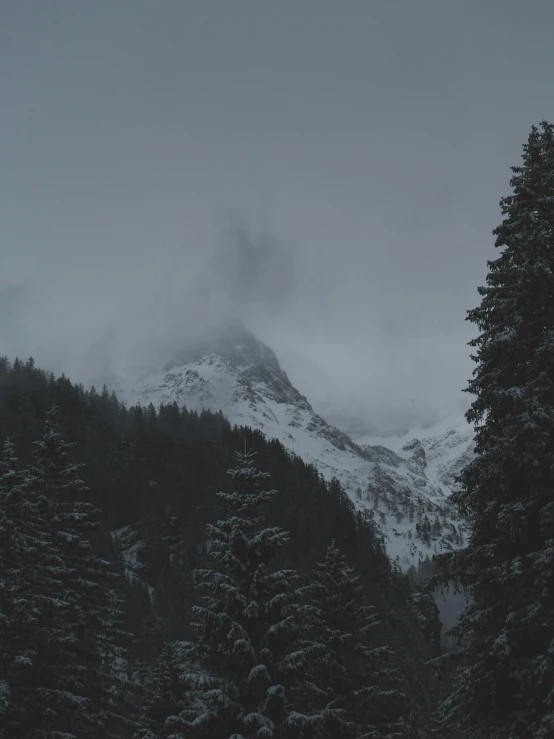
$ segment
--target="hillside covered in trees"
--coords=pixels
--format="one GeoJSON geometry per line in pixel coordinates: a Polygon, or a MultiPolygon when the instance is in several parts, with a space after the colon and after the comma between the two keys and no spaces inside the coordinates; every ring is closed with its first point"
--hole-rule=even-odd
{"type": "Polygon", "coordinates": [[[236,736],[360,736],[360,725],[368,736],[423,736],[433,704],[432,674],[425,662],[439,653],[437,609],[429,596],[412,597],[408,583],[391,565],[369,520],[357,513],[337,482],[326,483],[315,470],[249,428],[232,428],[221,415],[191,413],[176,406],[127,409],[105,391],[99,394],[37,369],[32,361],[0,362],[0,434],[4,449],[0,487],[2,662],[1,729],[5,738],[62,736],[89,737],[228,736],[226,719],[195,723],[199,716],[225,716],[233,700],[237,714],[257,715],[236,728],[236,736]],[[259,624],[230,601],[229,582],[244,598],[256,580],[259,624]],[[262,681],[253,692],[261,695],[254,707],[244,672],[248,663],[262,681]],[[283,651],[268,655],[270,637],[281,623],[283,651]],[[259,642],[255,653],[236,651],[247,633],[259,642]],[[218,618],[232,619],[235,639],[230,646],[218,618]],[[333,579],[333,571],[351,572],[344,584],[333,579]],[[316,584],[328,581],[340,588],[337,593],[316,584]],[[261,664],[272,679],[265,689],[261,664]],[[221,679],[231,693],[223,700],[221,679]]]}

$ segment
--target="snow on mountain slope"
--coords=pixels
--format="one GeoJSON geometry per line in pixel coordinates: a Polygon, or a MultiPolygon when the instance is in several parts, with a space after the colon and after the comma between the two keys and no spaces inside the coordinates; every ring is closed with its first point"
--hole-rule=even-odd
{"type": "Polygon", "coordinates": [[[415,427],[402,436],[389,436],[385,437],[367,436],[355,438],[356,443],[361,446],[382,444],[398,452],[404,447],[416,439],[420,441],[424,449],[426,462],[425,473],[428,480],[435,485],[441,487],[446,491],[451,492],[455,485],[455,478],[472,458],[473,441],[474,431],[461,414],[443,419],[429,427],[415,427]]]}
{"type": "Polygon", "coordinates": [[[268,437],[278,439],[284,447],[318,468],[326,479],[338,478],[358,508],[373,518],[384,539],[389,556],[405,569],[435,552],[463,545],[467,530],[448,500],[453,475],[467,456],[472,436],[461,425],[443,429],[420,440],[410,435],[397,439],[378,440],[373,437],[361,439],[356,443],[344,432],[328,424],[315,413],[307,399],[293,386],[271,350],[239,324],[233,323],[220,332],[189,348],[157,371],[141,378],[118,383],[119,394],[128,404],[155,405],[175,403],[193,410],[222,411],[232,424],[251,426],[260,430],[268,437]]]}

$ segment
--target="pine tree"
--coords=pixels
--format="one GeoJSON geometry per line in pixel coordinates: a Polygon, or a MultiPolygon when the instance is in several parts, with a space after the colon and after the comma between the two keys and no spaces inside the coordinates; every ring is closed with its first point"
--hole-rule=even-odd
{"type": "Polygon", "coordinates": [[[379,623],[375,609],[365,603],[360,577],[333,542],[327,548],[324,560],[317,565],[313,573],[313,580],[304,590],[315,612],[312,622],[317,631],[314,641],[325,647],[312,663],[310,673],[324,701],[324,713],[326,717],[328,736],[337,739],[348,737],[355,739],[390,739],[406,736],[406,727],[402,719],[405,697],[397,688],[398,677],[388,666],[391,656],[387,647],[375,645],[372,640],[379,623]]]}
{"type": "Polygon", "coordinates": [[[182,682],[179,675],[179,656],[174,645],[166,642],[158,659],[154,675],[155,690],[146,701],[141,711],[144,726],[135,733],[134,739],[154,739],[161,735],[168,717],[177,716],[185,709],[183,697],[182,682]]]}
{"type": "Polygon", "coordinates": [[[49,572],[49,579],[41,581],[39,625],[48,636],[40,645],[28,688],[35,701],[30,735],[34,739],[46,739],[59,734],[68,739],[120,737],[117,692],[123,692],[120,683],[123,678],[126,635],[119,629],[124,616],[122,607],[123,575],[111,563],[97,554],[92,544],[102,534],[97,512],[84,497],[86,488],[79,475],[80,467],[69,460],[70,443],[64,441],[59,428],[58,409],[54,406],[49,410],[42,439],[36,443],[35,465],[32,470],[37,503],[47,534],[47,547],[44,559],[49,572]]]}
{"type": "Polygon", "coordinates": [[[27,687],[36,662],[38,646],[47,639],[48,635],[42,627],[39,617],[42,604],[38,595],[41,589],[45,589],[51,580],[43,566],[47,550],[47,541],[32,493],[31,479],[28,473],[20,469],[14,446],[9,438],[4,443],[0,472],[0,738],[17,739],[28,735],[28,723],[34,707],[27,687]]]}
{"type": "Polygon", "coordinates": [[[522,166],[512,167],[512,195],[501,199],[503,222],[494,231],[501,256],[488,264],[487,286],[479,288],[482,304],[468,312],[468,318],[481,332],[469,345],[477,349],[473,358],[477,364],[467,390],[476,396],[466,418],[476,424],[476,457],[461,474],[462,487],[454,497],[462,512],[470,516],[473,528],[468,546],[443,564],[449,576],[456,576],[467,589],[470,602],[455,632],[463,643],[463,662],[452,694],[442,707],[443,730],[450,729],[450,736],[477,739],[543,739],[554,735],[554,233],[554,128],[546,121],[532,129],[524,149],[522,166]]]}
{"type": "Polygon", "coordinates": [[[234,492],[218,494],[230,509],[228,517],[208,527],[208,545],[214,567],[194,571],[195,578],[203,603],[195,608],[199,640],[194,643],[181,643],[174,646],[180,651],[179,668],[183,699],[186,705],[178,716],[167,716],[163,735],[201,739],[288,739],[317,736],[317,727],[324,725],[320,714],[302,710],[298,689],[301,682],[300,671],[310,657],[310,644],[301,644],[303,607],[300,603],[296,571],[288,569],[274,570],[270,565],[288,538],[288,533],[277,527],[263,528],[260,510],[276,492],[262,490],[262,483],[269,476],[255,468],[253,452],[237,452],[238,467],[229,471],[234,483],[234,492]]]}

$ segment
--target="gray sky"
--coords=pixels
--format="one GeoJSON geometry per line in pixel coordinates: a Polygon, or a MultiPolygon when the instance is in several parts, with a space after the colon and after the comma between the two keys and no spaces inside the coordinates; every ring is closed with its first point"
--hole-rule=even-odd
{"type": "Polygon", "coordinates": [[[549,0],[251,0],[47,0],[2,0],[0,10],[0,352],[34,356],[38,362],[87,381],[112,363],[146,362],[184,341],[184,326],[237,313],[273,347],[293,380],[318,406],[330,392],[335,406],[354,398],[380,426],[406,410],[424,416],[455,411],[472,368],[466,343],[475,330],[464,321],[466,310],[478,302],[477,285],[484,283],[487,259],[495,255],[491,230],[500,221],[499,198],[509,191],[510,165],[517,164],[532,122],[554,118],[554,4],[549,0]]]}

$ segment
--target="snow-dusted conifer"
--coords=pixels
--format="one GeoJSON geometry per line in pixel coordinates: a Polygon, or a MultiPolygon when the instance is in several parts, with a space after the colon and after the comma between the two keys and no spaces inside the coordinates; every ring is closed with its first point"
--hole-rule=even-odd
{"type": "Polygon", "coordinates": [[[47,636],[38,617],[41,604],[38,595],[48,578],[43,567],[43,556],[47,542],[32,493],[31,477],[20,468],[13,443],[7,438],[3,448],[3,457],[0,463],[0,708],[0,738],[16,739],[27,735],[29,716],[33,707],[27,687],[36,660],[38,647],[47,636]]]}
{"type": "Polygon", "coordinates": [[[333,542],[328,546],[323,562],[318,563],[313,573],[313,581],[304,589],[316,614],[312,621],[317,632],[316,642],[323,646],[323,650],[309,668],[312,679],[319,688],[320,699],[327,721],[327,736],[337,739],[344,737],[356,739],[393,739],[407,736],[402,716],[406,697],[397,689],[398,678],[388,666],[390,655],[388,648],[373,643],[374,633],[379,624],[375,609],[364,602],[364,594],[360,577],[333,542]]]}
{"type": "Polygon", "coordinates": [[[474,529],[468,546],[449,559],[448,572],[457,575],[468,590],[470,602],[455,632],[462,640],[464,662],[451,695],[442,707],[443,732],[457,739],[543,739],[554,736],[554,255],[554,127],[543,121],[539,128],[534,126],[524,147],[522,166],[512,167],[512,195],[501,199],[503,222],[494,231],[501,256],[488,264],[487,286],[479,288],[481,304],[467,315],[481,333],[469,344],[477,349],[474,358],[477,364],[467,390],[476,396],[466,418],[476,424],[476,457],[462,473],[463,486],[455,497],[462,511],[470,515],[474,529]]]}
{"type": "Polygon", "coordinates": [[[161,736],[168,717],[179,716],[184,707],[182,686],[178,670],[179,659],[175,652],[175,646],[171,643],[166,643],[163,648],[158,660],[154,675],[155,690],[147,699],[141,711],[144,727],[135,732],[134,739],[153,739],[157,736],[161,736]]]}
{"type": "Polygon", "coordinates": [[[80,466],[70,462],[69,451],[72,445],[64,440],[59,428],[58,410],[55,406],[49,410],[42,439],[35,443],[34,487],[37,503],[47,534],[48,545],[43,557],[49,573],[49,580],[39,583],[44,586],[39,595],[41,601],[39,622],[48,633],[48,639],[42,644],[28,689],[34,696],[33,731],[29,734],[35,739],[46,739],[59,733],[68,739],[118,737],[119,720],[115,684],[122,673],[114,672],[113,666],[124,662],[126,635],[119,629],[124,615],[121,605],[123,574],[109,561],[97,556],[93,546],[94,539],[100,532],[98,513],[84,497],[86,488],[80,477],[80,466]]]}
{"type": "Polygon", "coordinates": [[[195,571],[195,580],[202,597],[201,604],[196,609],[196,625],[199,636],[197,643],[180,644],[180,674],[187,705],[180,715],[166,718],[165,731],[179,737],[219,739],[285,739],[317,736],[322,723],[321,714],[303,710],[293,697],[310,652],[310,645],[300,643],[302,607],[298,601],[297,572],[289,569],[274,570],[271,566],[272,560],[288,539],[288,533],[277,527],[264,527],[260,509],[276,492],[262,487],[268,475],[255,468],[253,451],[237,452],[237,467],[229,471],[234,483],[232,492],[218,494],[229,507],[229,516],[208,527],[208,541],[213,567],[195,571]]]}

